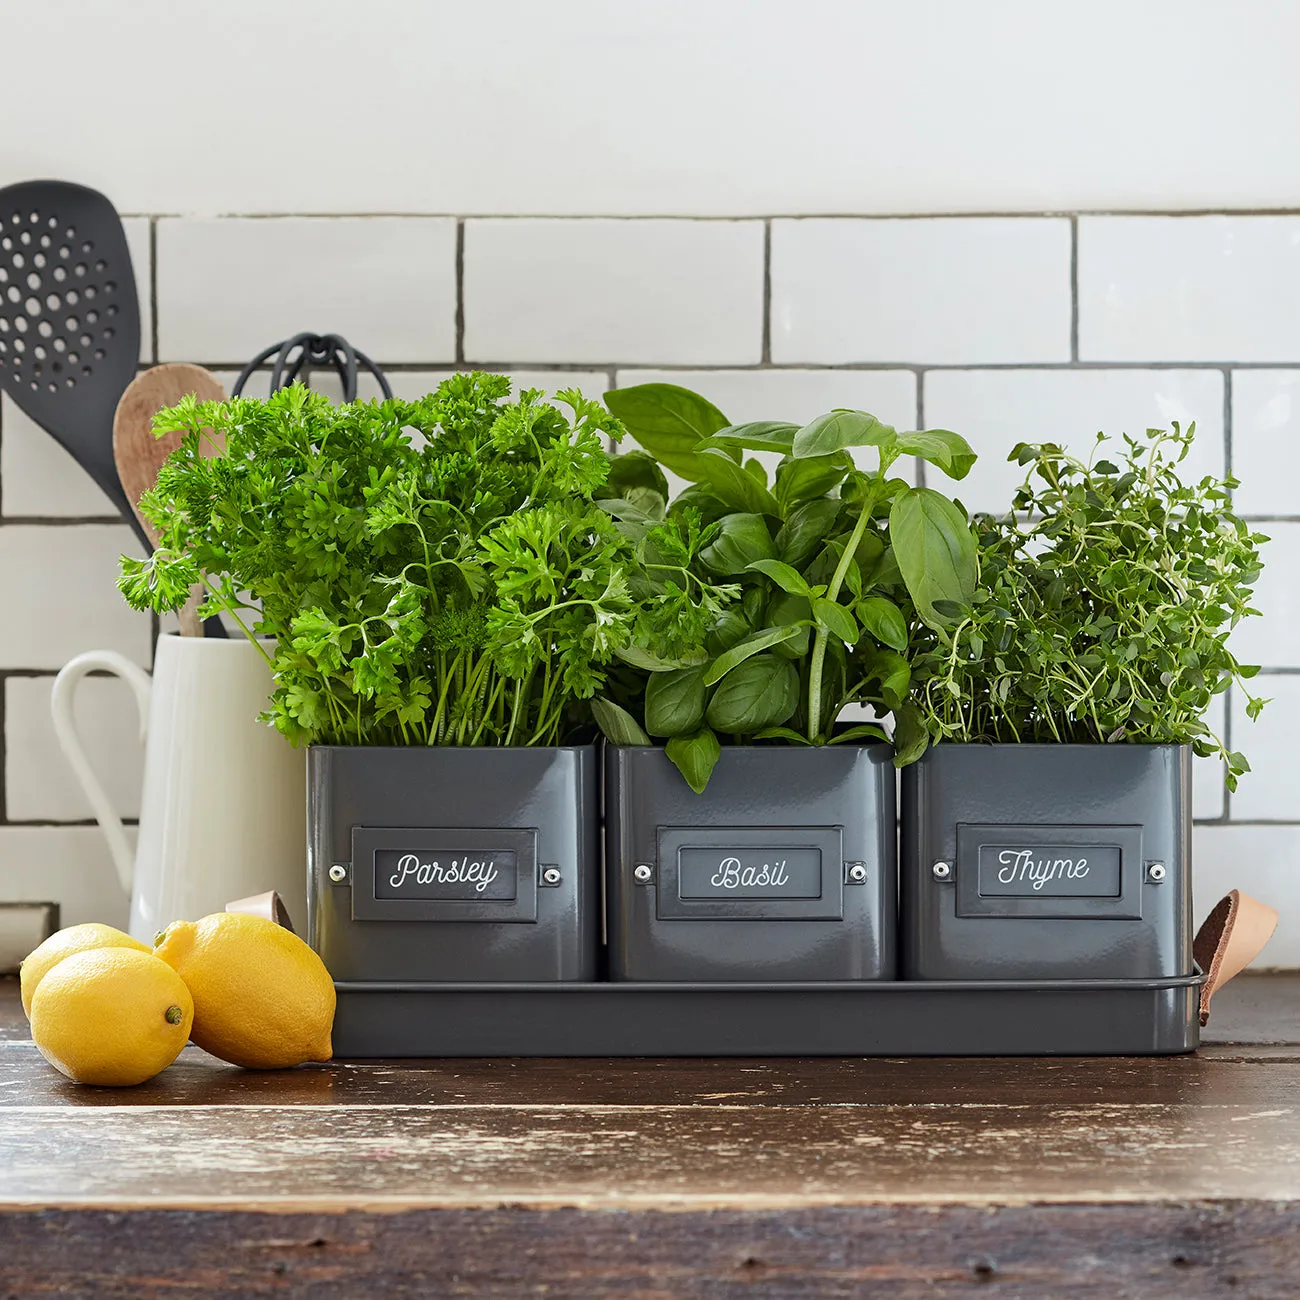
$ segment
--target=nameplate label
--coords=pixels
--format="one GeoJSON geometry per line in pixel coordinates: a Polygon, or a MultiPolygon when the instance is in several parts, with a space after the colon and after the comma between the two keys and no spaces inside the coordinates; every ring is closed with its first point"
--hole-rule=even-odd
{"type": "Polygon", "coordinates": [[[770,848],[723,848],[683,847],[678,850],[679,896],[684,899],[817,899],[822,895],[822,853],[818,848],[774,846],[770,848]]]}
{"type": "Polygon", "coordinates": [[[1115,846],[1052,844],[980,844],[978,861],[978,892],[981,897],[1118,897],[1121,893],[1121,849],[1115,846]]]}
{"type": "Polygon", "coordinates": [[[512,850],[470,849],[409,850],[384,848],[374,850],[375,898],[392,900],[515,900],[518,886],[518,854],[512,850]]]}

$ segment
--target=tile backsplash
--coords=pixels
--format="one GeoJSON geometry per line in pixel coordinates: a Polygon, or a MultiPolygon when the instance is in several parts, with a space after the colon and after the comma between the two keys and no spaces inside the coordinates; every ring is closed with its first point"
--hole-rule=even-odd
{"type": "MultiPolygon", "coordinates": [[[[398,395],[423,394],[459,365],[504,369],[525,385],[593,391],[662,379],[699,389],[734,419],[807,419],[834,406],[863,407],[902,427],[948,427],[965,434],[982,458],[959,493],[971,509],[1004,507],[1019,477],[1004,456],[1017,441],[1053,440],[1084,449],[1095,435],[1196,420],[1199,433],[1190,472],[1238,475],[1237,507],[1271,536],[1257,602],[1265,617],[1245,624],[1233,642],[1241,657],[1264,665],[1259,690],[1274,701],[1253,726],[1238,698],[1217,705],[1212,719],[1255,766],[1236,795],[1226,796],[1215,764],[1198,762],[1195,800],[1197,913],[1237,884],[1282,908],[1284,919],[1264,964],[1300,966],[1300,810],[1289,743],[1300,717],[1300,409],[1300,216],[1043,216],[759,218],[129,217],[126,221],[144,318],[142,361],[198,361],[230,383],[238,366],[276,339],[304,329],[340,332],[386,367],[398,395]]],[[[0,406],[0,644],[5,756],[0,812],[0,898],[59,898],[65,921],[125,921],[126,905],[98,830],[52,735],[47,703],[53,672],[76,652],[107,647],[148,665],[155,624],[127,609],[114,588],[117,554],[135,544],[102,495],[51,440],[4,398],[0,406]]],[[[79,693],[80,722],[90,751],[125,815],[136,813],[141,755],[130,692],[123,682],[90,678],[79,693]]]]}

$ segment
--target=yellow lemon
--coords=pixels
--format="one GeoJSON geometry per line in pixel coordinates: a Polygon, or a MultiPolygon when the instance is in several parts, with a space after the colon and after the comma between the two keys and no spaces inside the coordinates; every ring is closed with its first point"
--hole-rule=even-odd
{"type": "Polygon", "coordinates": [[[149,952],[125,947],[81,951],[63,959],[43,976],[31,1002],[32,1038],[47,1061],[76,1082],[106,1086],[127,1086],[144,1082],[170,1065],[188,1040],[194,1006],[189,992],[175,971],[149,952]]]}
{"type": "Polygon", "coordinates": [[[46,973],[59,962],[75,953],[89,950],[109,948],[126,948],[148,953],[152,949],[122,931],[101,923],[88,923],[62,929],[48,938],[20,963],[20,995],[24,1012],[30,1020],[32,1001],[36,988],[46,973]]]}
{"type": "Polygon", "coordinates": [[[191,1035],[195,1043],[218,1058],[251,1069],[285,1068],[309,1061],[326,1061],[332,1057],[331,1033],[335,1008],[335,987],[324,965],[312,948],[289,930],[265,918],[243,913],[216,913],[195,922],[175,922],[160,935],[154,953],[176,970],[194,997],[195,1015],[191,1035]]]}

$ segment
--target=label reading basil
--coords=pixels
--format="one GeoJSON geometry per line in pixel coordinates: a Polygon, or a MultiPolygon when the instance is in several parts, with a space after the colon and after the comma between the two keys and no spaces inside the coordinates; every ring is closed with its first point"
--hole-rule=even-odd
{"type": "Polygon", "coordinates": [[[987,897],[1117,897],[1121,894],[1121,853],[1118,847],[1087,845],[983,845],[979,846],[979,895],[987,897]]]}
{"type": "Polygon", "coordinates": [[[684,899],[753,899],[820,898],[822,890],[822,855],[819,849],[803,847],[776,847],[768,849],[682,847],[678,852],[679,895],[684,899]]]}
{"type": "Polygon", "coordinates": [[[518,853],[506,850],[464,849],[430,850],[377,849],[374,853],[376,899],[449,900],[514,900],[517,892],[518,853]]]}

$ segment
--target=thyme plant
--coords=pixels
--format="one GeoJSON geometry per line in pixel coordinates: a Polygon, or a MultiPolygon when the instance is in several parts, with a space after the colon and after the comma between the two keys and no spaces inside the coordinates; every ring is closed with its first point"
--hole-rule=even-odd
{"type": "Polygon", "coordinates": [[[1011,454],[1028,472],[1006,517],[977,517],[981,585],[970,603],[941,606],[954,622],[915,626],[919,647],[912,664],[917,752],[930,741],[1191,743],[1198,755],[1221,757],[1230,789],[1249,766],[1242,753],[1229,751],[1203,720],[1212,699],[1235,682],[1245,693],[1247,713],[1253,720],[1266,702],[1244,687],[1259,668],[1239,663],[1227,644],[1232,628],[1252,613],[1251,590],[1261,570],[1258,546],[1266,540],[1232,512],[1229,493],[1237,482],[1206,477],[1191,485],[1179,478],[1196,430],[1174,424],[1171,431],[1149,429],[1143,437],[1124,436],[1120,455],[1104,455],[1109,438],[1100,434],[1089,461],[1078,460],[1054,444],[1018,445],[1011,454]]]}

